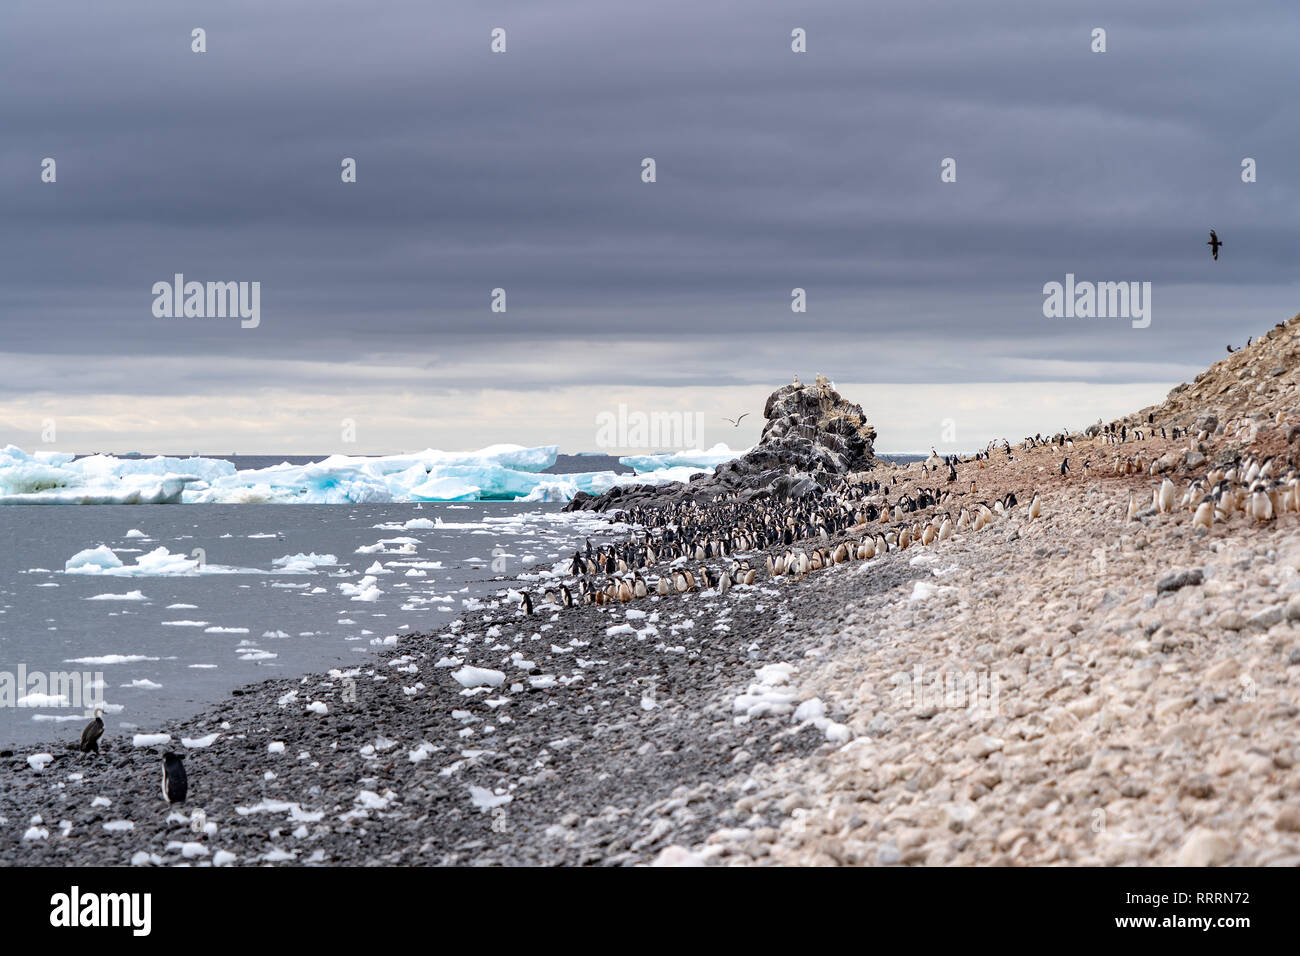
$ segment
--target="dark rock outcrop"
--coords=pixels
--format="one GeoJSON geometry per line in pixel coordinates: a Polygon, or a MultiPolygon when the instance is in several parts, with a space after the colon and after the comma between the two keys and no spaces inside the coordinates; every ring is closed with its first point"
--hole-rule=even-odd
{"type": "Polygon", "coordinates": [[[777,389],[768,397],[764,411],[766,422],[759,443],[744,456],[716,467],[712,475],[698,472],[685,483],[620,485],[597,497],[579,492],[565,510],[607,510],[672,504],[681,500],[707,499],[719,494],[739,493],[744,498],[771,496],[783,498],[804,496],[830,484],[834,477],[872,468],[878,463],[874,453],[875,430],[870,426],[860,405],[847,403],[821,374],[813,385],[792,384],[777,389]]]}

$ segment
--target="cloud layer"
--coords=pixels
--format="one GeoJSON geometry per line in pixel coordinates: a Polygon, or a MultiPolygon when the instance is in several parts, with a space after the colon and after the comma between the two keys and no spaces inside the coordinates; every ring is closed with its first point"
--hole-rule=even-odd
{"type": "MultiPolygon", "coordinates": [[[[331,452],[340,417],[358,420],[360,450],[554,441],[589,450],[592,415],[630,395],[646,409],[688,407],[714,418],[752,408],[794,373],[897,387],[862,400],[889,449],[928,447],[940,427],[905,412],[983,395],[989,430],[1015,435],[1020,419],[999,397],[1061,393],[1061,382],[1110,384],[1146,401],[1299,307],[1293,158],[1300,149],[1290,101],[1300,75],[1293,52],[1300,11],[1283,0],[1255,5],[1247,18],[1228,4],[1100,3],[1085,11],[1039,3],[663,2],[641,7],[595,1],[360,4],[234,0],[204,11],[157,2],[45,4],[11,0],[3,16],[0,166],[0,439],[31,445],[49,416],[62,423],[59,447],[331,452]],[[150,286],[180,271],[189,279],[262,282],[262,325],[245,331],[236,320],[154,318],[150,286]],[[1152,282],[1153,324],[1043,318],[1041,286],[1065,277],[1152,282]],[[1217,264],[1203,245],[1211,225],[1227,243],[1217,264]],[[807,289],[808,313],[790,312],[791,288],[807,289]],[[490,53],[489,31],[507,29],[507,53],[490,53]],[[57,159],[58,183],[40,182],[40,160],[57,159]],[[342,157],[357,159],[358,182],[340,182],[342,157]],[[190,52],[191,28],[207,30],[207,53],[190,52]],[[808,53],[790,52],[792,28],[807,30],[808,53]],[[1092,28],[1107,29],[1107,53],[1090,52],[1092,28]],[[940,183],[942,158],[957,159],[957,182],[940,183]],[[1240,162],[1256,159],[1259,182],[1242,184],[1240,162]],[[507,313],[489,311],[495,287],[507,291],[507,313]],[[656,158],[657,183],[639,178],[645,156],[656,158]],[[920,401],[920,383],[956,389],[920,401]]],[[[1070,386],[1072,422],[1092,421],[1119,392],[1070,386]]]]}

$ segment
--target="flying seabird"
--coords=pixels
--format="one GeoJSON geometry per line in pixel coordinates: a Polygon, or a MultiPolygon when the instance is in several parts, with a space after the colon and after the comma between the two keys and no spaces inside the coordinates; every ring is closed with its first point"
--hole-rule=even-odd
{"type": "Polygon", "coordinates": [[[1213,258],[1217,261],[1219,248],[1223,244],[1218,238],[1213,227],[1210,231],[1210,239],[1206,244],[1211,245],[1213,258]]]}
{"type": "Polygon", "coordinates": [[[741,414],[737,419],[732,419],[724,417],[724,421],[725,420],[731,423],[734,427],[738,427],[740,423],[749,413],[747,412],[741,414]]]}

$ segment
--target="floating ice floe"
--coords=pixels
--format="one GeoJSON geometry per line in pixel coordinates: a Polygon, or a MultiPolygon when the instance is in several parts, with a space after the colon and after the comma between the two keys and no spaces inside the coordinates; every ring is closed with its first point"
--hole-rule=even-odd
{"type": "Polygon", "coordinates": [[[160,658],[142,655],[109,654],[109,655],[92,656],[72,659],[65,659],[65,663],[89,665],[101,665],[146,662],[155,662],[160,658]]]}
{"type": "Polygon", "coordinates": [[[96,595],[86,598],[86,600],[105,601],[144,601],[148,600],[140,590],[133,590],[123,594],[111,593],[107,593],[96,595]]]}
{"type": "Polygon", "coordinates": [[[269,573],[256,569],[240,568],[211,564],[196,558],[170,552],[166,547],[160,546],[152,551],[137,557],[134,564],[125,564],[112,549],[104,545],[79,551],[65,562],[65,573],[122,577],[188,576],[210,574],[262,574],[269,573]]]}
{"type": "Polygon", "coordinates": [[[70,705],[66,695],[54,695],[42,693],[29,693],[18,698],[15,702],[15,706],[25,708],[65,707],[70,705]]]}
{"type": "Polygon", "coordinates": [[[319,567],[332,567],[338,564],[337,556],[330,554],[318,554],[312,552],[305,554],[301,553],[283,556],[273,559],[272,564],[285,573],[312,573],[319,567]]]}

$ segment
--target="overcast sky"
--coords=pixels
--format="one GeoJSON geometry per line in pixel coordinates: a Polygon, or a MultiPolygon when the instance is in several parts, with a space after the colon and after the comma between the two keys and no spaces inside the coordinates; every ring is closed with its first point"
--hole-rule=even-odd
{"type": "Polygon", "coordinates": [[[703,414],[705,443],[752,444],[771,388],[822,371],[865,408],[884,451],[914,450],[1089,423],[1150,404],[1237,344],[1300,311],[1297,185],[1300,8],[1291,0],[1237,4],[1158,0],[1089,4],[827,0],[544,0],[225,1],[218,3],[5,0],[0,26],[0,443],[78,451],[356,453],[514,442],[595,451],[598,413],[617,410],[703,414]],[[1151,327],[1136,330],[1124,319],[1045,319],[1043,283],[1077,279],[1152,282],[1151,327]],[[180,272],[189,280],[261,282],[261,321],[155,318],[151,286],[180,272]],[[1212,225],[1226,244],[1217,263],[1205,244],[1212,225]],[[807,289],[808,313],[790,311],[792,288],[807,289]],[[340,182],[342,158],[357,159],[357,183],[340,182]],[[506,29],[507,53],[490,52],[492,28],[506,29]],[[489,311],[494,287],[506,289],[508,312],[489,311]],[[939,181],[944,157],[957,160],[957,182],[939,181]],[[192,28],[206,29],[207,53],[191,52],[192,28]],[[641,182],[642,158],[656,159],[657,183],[641,182]],[[1257,161],[1258,182],[1241,182],[1242,158],[1257,161]],[[807,30],[807,53],[791,52],[793,28],[807,30]],[[43,158],[57,160],[57,183],[41,182],[43,158]],[[1106,53],[1091,52],[1093,28],[1106,29],[1106,53]],[[344,418],[355,423],[356,443],[342,442],[344,418]],[[739,430],[720,419],[751,411],[739,430]],[[57,440],[40,443],[49,419],[57,440]]]}

